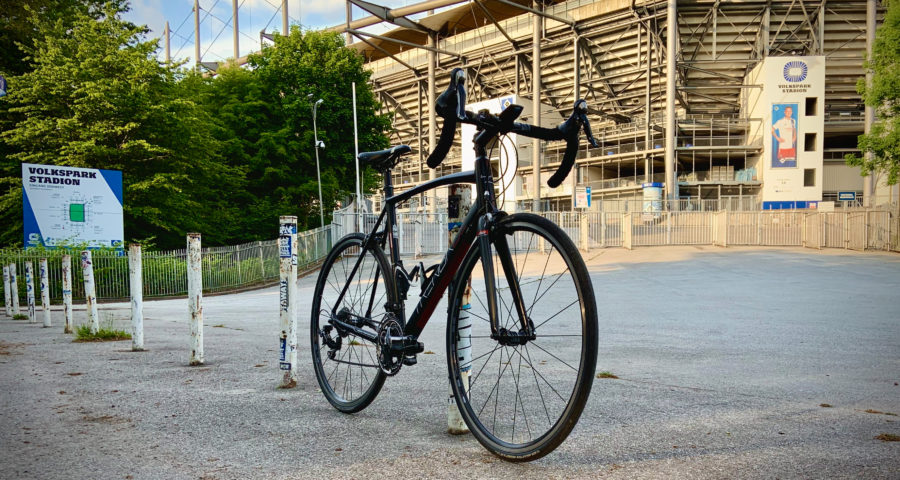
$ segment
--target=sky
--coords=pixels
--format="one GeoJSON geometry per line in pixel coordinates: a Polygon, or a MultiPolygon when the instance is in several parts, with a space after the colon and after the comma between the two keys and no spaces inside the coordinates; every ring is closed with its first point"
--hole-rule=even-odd
{"type": "MultiPolygon", "coordinates": [[[[148,25],[150,31],[149,36],[159,38],[163,37],[166,20],[171,28],[170,45],[173,60],[187,59],[190,63],[194,63],[194,35],[193,0],[130,0],[131,10],[123,16],[136,24],[148,25]]],[[[233,56],[232,0],[200,0],[201,21],[200,28],[201,60],[206,61],[222,61],[233,56]]],[[[282,29],[281,0],[238,0],[239,8],[238,18],[240,55],[243,56],[260,49],[260,30],[270,32],[282,29]]],[[[346,19],[345,1],[340,0],[288,0],[289,23],[307,28],[319,29],[344,23],[346,19]]],[[[376,0],[371,3],[392,7],[417,3],[421,0],[376,0]]],[[[354,7],[353,19],[358,19],[368,16],[367,12],[354,7]]],[[[164,58],[164,42],[161,40],[159,57],[164,58]]],[[[374,32],[388,30],[385,26],[368,29],[374,32]]]]}

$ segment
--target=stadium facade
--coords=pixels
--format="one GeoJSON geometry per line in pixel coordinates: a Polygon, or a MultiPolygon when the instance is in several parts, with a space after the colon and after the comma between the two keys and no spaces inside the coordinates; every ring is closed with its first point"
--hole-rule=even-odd
{"type": "MultiPolygon", "coordinates": [[[[432,109],[432,99],[447,86],[449,70],[459,66],[467,70],[469,104],[498,111],[511,101],[527,107],[520,120],[552,127],[568,114],[576,98],[588,99],[592,126],[601,148],[581,146],[574,175],[556,189],[547,188],[546,180],[561,160],[564,145],[510,138],[493,150],[499,175],[504,179],[506,209],[568,210],[578,206],[607,211],[653,208],[694,209],[816,208],[819,202],[849,199],[867,206],[898,204],[898,187],[887,187],[879,171],[865,178],[844,163],[845,154],[857,152],[857,139],[874,119],[856,91],[857,80],[864,77],[863,62],[884,12],[875,0],[823,1],[728,1],[576,0],[535,3],[519,0],[432,0],[392,10],[359,0],[349,0],[347,24],[333,28],[345,32],[351,45],[365,56],[377,96],[393,119],[392,143],[409,144],[415,152],[395,170],[395,184],[399,190],[464,168],[468,160],[468,131],[462,133],[447,159],[435,172],[423,164],[441,126],[432,109]],[[350,18],[350,3],[372,14],[361,18],[350,18]],[[366,27],[389,24],[390,30],[376,34],[366,27]]],[[[447,192],[413,203],[412,210],[439,205],[447,192]]]]}

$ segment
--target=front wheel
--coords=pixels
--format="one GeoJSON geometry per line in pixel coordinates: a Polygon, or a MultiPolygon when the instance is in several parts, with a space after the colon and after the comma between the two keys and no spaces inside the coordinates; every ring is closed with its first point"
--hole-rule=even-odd
{"type": "Polygon", "coordinates": [[[492,254],[498,298],[498,327],[518,332],[521,323],[495,244],[501,237],[506,239],[527,317],[534,325],[534,338],[520,345],[492,340],[481,254],[476,246],[469,251],[454,281],[450,296],[447,329],[448,364],[451,387],[462,417],[477,440],[495,455],[511,461],[530,461],[548,454],[564,441],[579,419],[590,393],[596,361],[598,340],[596,304],[590,279],[580,253],[560,228],[545,218],[530,214],[515,214],[504,218],[491,232],[492,254]]]}

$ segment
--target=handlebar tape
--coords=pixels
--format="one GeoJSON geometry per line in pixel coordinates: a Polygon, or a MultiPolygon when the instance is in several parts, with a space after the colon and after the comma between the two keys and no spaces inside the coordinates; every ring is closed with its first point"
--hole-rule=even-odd
{"type": "Polygon", "coordinates": [[[435,148],[428,157],[427,162],[428,167],[435,168],[443,161],[452,146],[456,128],[457,122],[455,118],[452,117],[446,118],[443,124],[439,139],[435,148]]]}
{"type": "Polygon", "coordinates": [[[575,162],[575,158],[578,150],[579,138],[576,131],[576,135],[570,135],[566,140],[566,149],[565,154],[560,166],[547,182],[548,186],[552,188],[558,187],[568,175],[575,162]]]}

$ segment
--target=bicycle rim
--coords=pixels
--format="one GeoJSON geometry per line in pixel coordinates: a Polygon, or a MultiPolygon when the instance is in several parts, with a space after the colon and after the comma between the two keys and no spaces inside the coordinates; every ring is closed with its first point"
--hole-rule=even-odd
{"type": "Polygon", "coordinates": [[[384,308],[392,293],[390,279],[386,280],[382,272],[389,271],[386,258],[380,250],[367,249],[355,275],[350,276],[360,254],[363,235],[353,234],[339,241],[324,262],[317,283],[314,296],[310,324],[312,357],[317,379],[324,395],[333,406],[342,412],[349,413],[360,411],[374,400],[384,383],[385,375],[379,368],[375,345],[366,339],[352,334],[341,337],[334,328],[329,329],[329,321],[333,308],[353,316],[371,318],[376,325],[369,328],[374,332],[387,313],[384,308]],[[345,284],[349,284],[348,290],[338,306],[336,302],[345,284]],[[332,341],[331,347],[326,343],[325,335],[332,341]]]}
{"type": "MultiPolygon", "coordinates": [[[[500,457],[515,461],[533,460],[547,454],[565,440],[579,418],[589,395],[595,368],[597,343],[596,306],[589,276],[578,251],[561,230],[546,219],[528,214],[509,216],[494,229],[492,243],[499,234],[507,239],[519,280],[524,306],[535,327],[536,339],[520,346],[505,346],[490,338],[490,327],[480,255],[477,249],[470,251],[456,280],[451,298],[448,326],[448,352],[457,352],[448,356],[452,388],[462,415],[473,434],[484,446],[500,457]],[[466,283],[467,278],[471,280],[469,307],[461,310],[466,283]]],[[[499,301],[499,327],[518,330],[519,319],[512,301],[512,295],[495,250],[493,258],[499,301]]]]}

